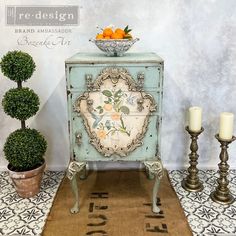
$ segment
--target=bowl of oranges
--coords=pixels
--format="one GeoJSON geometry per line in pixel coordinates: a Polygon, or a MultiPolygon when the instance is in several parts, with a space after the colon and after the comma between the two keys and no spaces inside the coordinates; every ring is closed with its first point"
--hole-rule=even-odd
{"type": "Polygon", "coordinates": [[[123,56],[125,52],[129,50],[133,44],[139,40],[138,38],[133,39],[132,35],[131,34],[131,28],[130,30],[128,25],[123,29],[119,28],[113,29],[115,27],[110,27],[110,26],[103,29],[101,27],[101,32],[97,34],[95,39],[90,39],[91,42],[95,43],[95,44],[101,51],[105,52],[107,56],[123,56]]]}

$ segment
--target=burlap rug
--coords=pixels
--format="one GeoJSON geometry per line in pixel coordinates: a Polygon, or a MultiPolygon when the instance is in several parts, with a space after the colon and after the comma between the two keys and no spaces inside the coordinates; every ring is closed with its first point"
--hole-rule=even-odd
{"type": "Polygon", "coordinates": [[[86,180],[79,180],[80,190],[80,213],[76,214],[70,214],[69,209],[73,204],[74,200],[68,179],[64,179],[58,192],[44,230],[43,236],[84,236],[88,235],[105,236],[140,236],[163,235],[181,235],[185,236],[192,235],[191,230],[189,226],[176,194],[171,186],[166,171],[166,174],[162,181],[159,194],[160,199],[159,206],[162,211],[156,215],[151,212],[151,201],[153,180],[148,180],[144,172],[138,171],[103,171],[101,172],[91,172],[86,180]]]}

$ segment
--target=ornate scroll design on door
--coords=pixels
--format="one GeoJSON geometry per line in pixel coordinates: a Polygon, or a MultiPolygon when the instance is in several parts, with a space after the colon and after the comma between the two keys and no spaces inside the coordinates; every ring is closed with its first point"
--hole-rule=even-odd
{"type": "Polygon", "coordinates": [[[87,132],[90,138],[90,143],[93,144],[97,151],[108,157],[114,154],[121,156],[126,156],[135,149],[143,144],[143,139],[147,130],[150,114],[157,110],[157,105],[152,95],[145,93],[140,87],[140,83],[136,82],[125,68],[117,67],[108,67],[103,69],[94,81],[89,80],[89,87],[82,95],[78,97],[74,105],[74,111],[78,112],[83,118],[84,124],[87,132]]]}

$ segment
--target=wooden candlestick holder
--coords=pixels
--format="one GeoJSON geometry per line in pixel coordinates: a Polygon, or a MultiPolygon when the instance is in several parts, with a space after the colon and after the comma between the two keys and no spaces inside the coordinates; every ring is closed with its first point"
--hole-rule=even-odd
{"type": "Polygon", "coordinates": [[[190,148],[191,152],[189,155],[190,160],[189,162],[190,166],[188,169],[188,176],[184,179],[183,179],[181,184],[184,189],[190,192],[198,192],[203,190],[203,185],[201,181],[199,180],[198,173],[197,164],[199,163],[197,162],[199,155],[197,154],[198,146],[197,141],[198,137],[204,130],[202,127],[201,130],[197,132],[191,131],[187,125],[186,129],[191,136],[191,143],[190,148]]]}
{"type": "Polygon", "coordinates": [[[221,146],[221,151],[219,156],[221,161],[218,165],[219,167],[219,175],[220,175],[217,181],[218,185],[215,190],[210,195],[211,199],[215,202],[222,204],[226,204],[225,205],[233,203],[235,199],[234,198],[230,192],[229,188],[228,187],[229,182],[227,178],[229,167],[229,165],[227,163],[229,157],[227,152],[228,146],[230,143],[236,140],[236,137],[234,136],[229,140],[224,140],[219,137],[219,134],[216,134],[215,136],[218,141],[220,142],[221,146]]]}

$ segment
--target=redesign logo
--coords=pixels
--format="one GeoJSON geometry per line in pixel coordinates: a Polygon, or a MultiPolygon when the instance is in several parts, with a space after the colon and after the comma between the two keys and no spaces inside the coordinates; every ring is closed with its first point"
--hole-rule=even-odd
{"type": "Polygon", "coordinates": [[[70,26],[79,24],[79,6],[20,6],[14,5],[16,6],[6,6],[6,25],[19,26],[70,26]]]}

